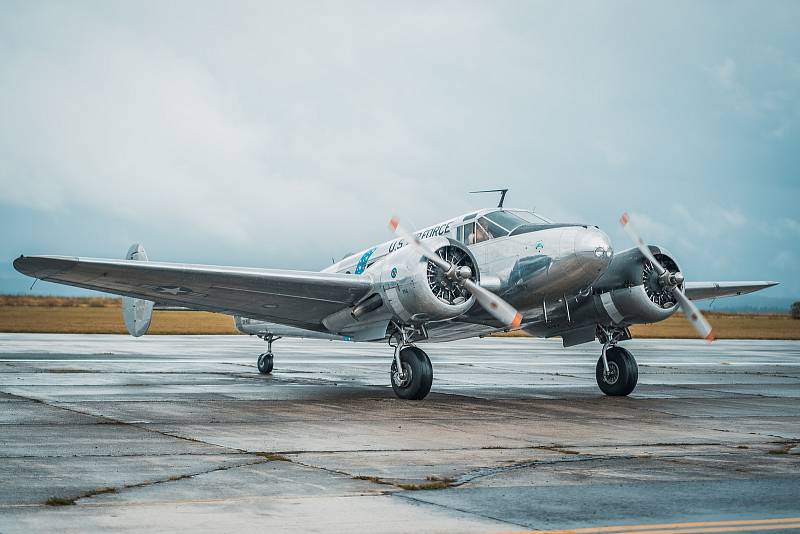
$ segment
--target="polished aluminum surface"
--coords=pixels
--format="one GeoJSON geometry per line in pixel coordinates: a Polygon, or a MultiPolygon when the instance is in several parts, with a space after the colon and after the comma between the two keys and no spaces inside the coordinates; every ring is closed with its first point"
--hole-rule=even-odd
{"type": "MultiPolygon", "coordinates": [[[[390,322],[425,323],[426,341],[443,341],[478,336],[507,328],[469,298],[466,302],[449,304],[436,296],[426,301],[424,289],[430,292],[426,260],[409,250],[407,238],[395,238],[347,257],[320,272],[313,272],[55,256],[22,256],[13,263],[18,271],[39,279],[117,294],[135,299],[250,318],[247,326],[239,319],[236,326],[246,333],[272,332],[276,335],[341,338],[361,341],[385,339],[390,322]],[[353,314],[354,307],[375,293],[381,296],[385,305],[365,313],[353,314]]],[[[562,335],[566,342],[584,342],[591,327],[600,324],[623,327],[629,323],[663,319],[678,307],[643,309],[637,292],[642,289],[643,252],[633,249],[616,254],[606,233],[591,225],[555,223],[527,210],[489,208],[467,213],[417,231],[415,235],[427,244],[440,246],[456,241],[473,255],[476,280],[523,314],[523,328],[532,334],[544,336],[562,335]],[[619,291],[629,287],[630,298],[619,291]]],[[[748,293],[776,284],[772,282],[685,282],[685,293],[690,300],[748,293]]],[[[662,254],[664,249],[650,245],[647,254],[662,254]]]]}

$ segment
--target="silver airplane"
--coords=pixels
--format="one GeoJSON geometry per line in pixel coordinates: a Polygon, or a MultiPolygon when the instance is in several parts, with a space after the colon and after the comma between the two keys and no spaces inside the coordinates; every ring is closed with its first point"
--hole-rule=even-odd
{"type": "Polygon", "coordinates": [[[596,367],[597,384],[606,395],[629,395],[638,383],[638,367],[632,354],[617,343],[631,338],[629,325],[662,321],[681,309],[702,338],[714,340],[714,331],[692,301],[749,293],[778,284],[766,281],[726,282],[686,282],[674,256],[660,246],[646,244],[633,229],[627,214],[620,221],[637,246],[615,254],[608,236],[595,225],[554,223],[530,210],[502,208],[504,192],[498,207],[470,212],[413,233],[404,229],[395,218],[389,223],[398,237],[347,257],[320,272],[297,271],[158,262],[149,261],[143,246],[134,244],[123,260],[57,256],[21,256],[14,261],[15,270],[34,278],[123,296],[123,317],[129,334],[138,337],[147,332],[154,307],[178,307],[233,315],[237,330],[266,340],[268,349],[257,358],[258,371],[267,375],[273,371],[272,343],[282,337],[318,338],[359,342],[386,342],[394,349],[389,378],[395,394],[402,399],[423,399],[430,390],[433,378],[432,362],[418,344],[468,338],[519,329],[536,337],[561,336],[564,348],[596,340],[603,344],[596,367]]]}

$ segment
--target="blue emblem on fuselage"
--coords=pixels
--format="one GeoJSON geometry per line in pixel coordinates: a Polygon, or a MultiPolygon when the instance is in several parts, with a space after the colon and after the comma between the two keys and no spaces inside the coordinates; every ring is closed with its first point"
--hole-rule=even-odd
{"type": "Polygon", "coordinates": [[[535,248],[537,251],[541,251],[544,247],[543,242],[541,241],[537,241],[535,248]]]}
{"type": "Polygon", "coordinates": [[[395,266],[391,271],[391,278],[396,278],[397,274],[397,269],[395,266]]]}
{"type": "Polygon", "coordinates": [[[373,248],[365,252],[361,257],[355,269],[354,274],[362,274],[365,270],[367,268],[368,262],[371,256],[375,251],[378,247],[373,247],[373,248]]]}

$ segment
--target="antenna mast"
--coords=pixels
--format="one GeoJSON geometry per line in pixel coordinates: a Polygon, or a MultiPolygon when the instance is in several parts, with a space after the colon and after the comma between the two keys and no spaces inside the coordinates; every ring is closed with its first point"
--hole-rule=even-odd
{"type": "Polygon", "coordinates": [[[480,193],[496,193],[494,192],[500,193],[500,199],[499,203],[497,207],[499,208],[503,208],[504,199],[506,195],[509,190],[507,187],[503,189],[496,189],[486,190],[472,191],[468,192],[471,194],[480,193]]]}

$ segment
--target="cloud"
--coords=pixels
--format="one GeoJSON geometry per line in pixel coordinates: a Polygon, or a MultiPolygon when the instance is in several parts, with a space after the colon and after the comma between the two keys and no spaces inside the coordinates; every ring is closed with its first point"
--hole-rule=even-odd
{"type": "Polygon", "coordinates": [[[726,88],[735,90],[740,87],[735,77],[736,65],[735,61],[728,57],[720,64],[715,69],[719,81],[722,86],[726,88]]]}
{"type": "Polygon", "coordinates": [[[797,256],[793,251],[783,250],[773,256],[770,263],[782,271],[787,272],[796,272],[800,267],[800,261],[797,256]]]}
{"type": "Polygon", "coordinates": [[[787,231],[791,234],[795,236],[800,236],[800,222],[794,219],[790,218],[784,218],[781,222],[781,226],[787,231]]]}
{"type": "MultiPolygon", "coordinates": [[[[721,15],[690,3],[655,9],[632,4],[599,8],[589,4],[334,4],[204,3],[176,1],[161,5],[114,3],[21,3],[9,5],[0,21],[0,220],[17,229],[0,242],[0,252],[9,258],[23,251],[120,256],[131,240],[142,240],[155,258],[317,269],[334,257],[391,238],[385,222],[394,213],[418,228],[492,202],[492,197],[467,195],[473,189],[511,187],[506,205],[533,208],[554,219],[598,224],[615,236],[617,249],[629,244],[616,221],[625,208],[635,213],[646,238],[672,249],[697,275],[740,278],[750,272],[769,277],[757,259],[721,262],[739,243],[766,240],[764,247],[797,250],[794,226],[782,223],[774,236],[759,230],[767,222],[795,219],[799,87],[796,65],[794,30],[753,32],[746,43],[717,23],[686,27],[685,20],[750,22],[736,6],[721,15]],[[767,121],[744,119],[735,108],[741,93],[767,121]]],[[[792,18],[763,10],[753,28],[792,18]]]]}

